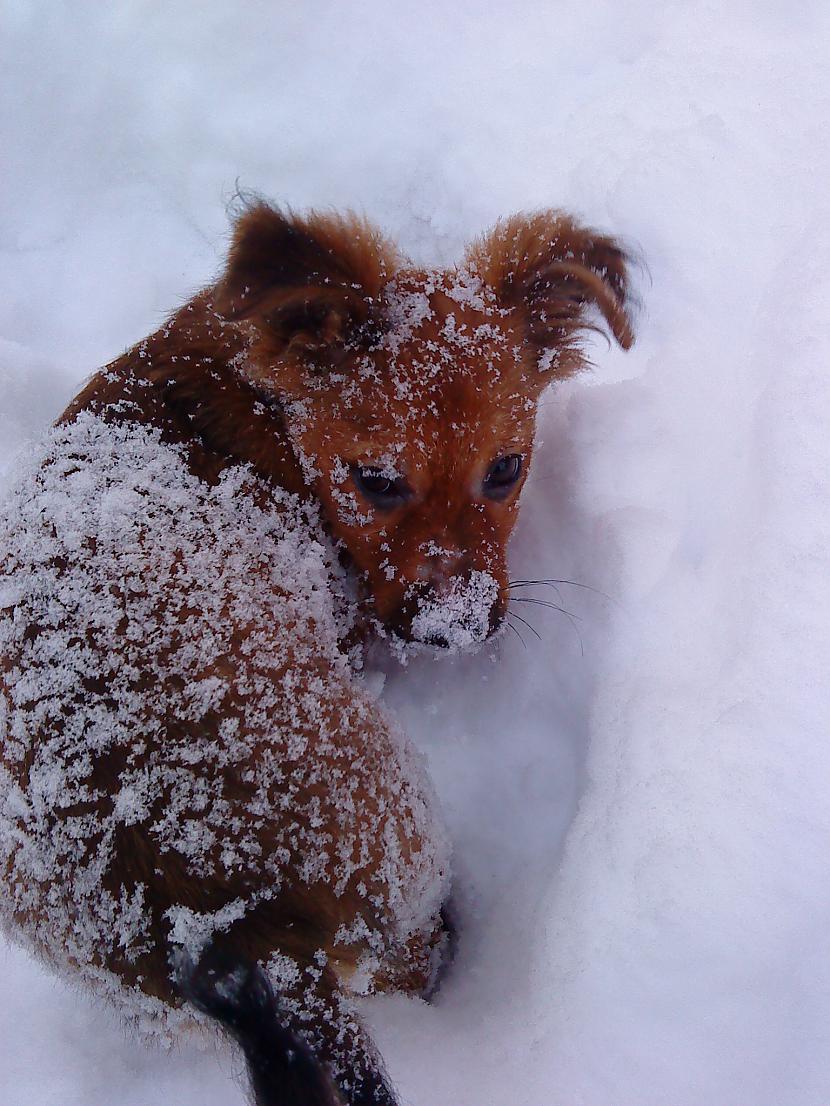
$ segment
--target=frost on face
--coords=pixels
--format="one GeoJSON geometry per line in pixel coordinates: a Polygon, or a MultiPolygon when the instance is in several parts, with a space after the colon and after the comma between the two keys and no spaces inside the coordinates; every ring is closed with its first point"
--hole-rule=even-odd
{"type": "Polygon", "coordinates": [[[351,475],[349,467],[345,464],[341,458],[335,458],[329,473],[330,479],[331,497],[339,519],[348,526],[358,526],[372,524],[372,513],[360,501],[351,485],[351,475]]]}
{"type": "Polygon", "coordinates": [[[312,508],[257,479],[246,467],[229,468],[212,487],[189,473],[183,453],[147,427],[110,424],[84,413],[72,425],[55,428],[24,466],[0,515],[0,921],[12,934],[64,970],[72,970],[136,1015],[172,1013],[139,989],[145,959],[163,941],[197,955],[203,943],[290,888],[323,888],[332,901],[354,902],[400,944],[433,922],[445,890],[448,860],[419,760],[356,680],[339,645],[355,617],[346,582],[312,508]]]}
{"type": "Polygon", "coordinates": [[[488,572],[474,571],[467,578],[453,577],[449,580],[445,591],[432,597],[420,598],[419,609],[412,622],[412,635],[415,640],[426,643],[444,643],[451,652],[471,650],[484,642],[490,630],[490,614],[498,596],[498,583],[488,572]]]}
{"type": "MultiPolygon", "coordinates": [[[[460,370],[459,359],[475,358],[475,374],[481,373],[481,359],[487,361],[493,377],[499,375],[496,363],[502,355],[507,336],[497,323],[511,313],[497,305],[493,291],[479,280],[475,274],[462,267],[449,273],[429,273],[420,285],[414,287],[406,281],[402,287],[394,279],[387,288],[385,295],[390,324],[377,347],[389,357],[389,373],[397,400],[423,397],[425,391],[460,370]],[[435,311],[430,298],[438,292],[455,307],[443,319],[437,339],[425,337],[425,325],[435,321],[435,311]],[[469,309],[476,312],[485,319],[473,325],[460,321],[469,309]],[[406,356],[399,365],[399,357],[405,350],[406,356]]],[[[423,403],[412,404],[411,415],[414,420],[423,414],[423,403]]]]}

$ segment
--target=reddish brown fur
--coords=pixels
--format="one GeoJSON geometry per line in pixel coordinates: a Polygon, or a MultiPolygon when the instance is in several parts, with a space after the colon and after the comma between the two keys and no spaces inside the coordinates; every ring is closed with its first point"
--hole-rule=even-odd
{"type": "MultiPolygon", "coordinates": [[[[64,421],[88,409],[110,420],[149,423],[186,448],[193,473],[210,482],[227,466],[249,462],[260,476],[300,496],[319,499],[327,525],[363,581],[368,607],[386,627],[408,637],[419,593],[441,596],[451,581],[481,570],[494,576],[500,590],[490,615],[492,629],[503,619],[507,598],[506,548],[532,452],[536,404],[543,387],[580,367],[578,340],[592,303],[599,308],[619,342],[627,348],[633,339],[626,311],[625,255],[618,245],[553,212],[512,218],[473,246],[460,270],[435,273],[406,268],[396,251],[373,227],[358,218],[320,215],[298,218],[258,204],[240,219],[222,279],[179,310],[161,329],[101,371],[68,407],[64,421]],[[375,467],[391,452],[398,458],[412,494],[405,502],[384,513],[363,503],[357,518],[343,512],[344,466],[375,467]],[[503,500],[489,499],[481,489],[492,463],[513,453],[525,458],[521,477],[503,500]],[[402,296],[423,297],[431,312],[407,330],[396,348],[394,306],[402,296]],[[458,295],[459,272],[482,282],[486,302],[458,295]],[[449,341],[450,330],[476,336],[467,344],[449,341]],[[426,350],[441,370],[424,374],[426,350]],[[546,349],[552,352],[542,372],[538,360],[546,349]]],[[[334,945],[337,926],[366,906],[318,885],[312,891],[298,883],[234,930],[235,944],[256,960],[278,949],[304,963],[321,947],[330,949],[335,960],[357,955],[334,945]]],[[[241,889],[194,878],[178,863],[149,853],[139,830],[122,847],[131,882],[145,881],[162,917],[167,902],[191,902],[199,910],[215,909],[241,889]]],[[[111,962],[107,965],[171,1003],[165,935],[160,927],[155,951],[133,966],[111,962]]],[[[390,965],[386,983],[416,986],[428,949],[419,949],[410,964],[390,965]]],[[[335,717],[352,693],[344,685],[327,707],[335,717]]]]}

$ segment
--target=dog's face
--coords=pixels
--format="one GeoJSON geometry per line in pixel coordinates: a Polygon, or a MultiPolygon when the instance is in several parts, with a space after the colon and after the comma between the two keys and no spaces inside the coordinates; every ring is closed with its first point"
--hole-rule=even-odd
{"type": "Polygon", "coordinates": [[[632,340],[623,308],[624,258],[617,246],[550,215],[511,221],[475,247],[459,269],[431,273],[404,268],[375,231],[356,220],[313,219],[300,224],[261,206],[242,219],[225,279],[217,289],[217,306],[226,317],[252,320],[256,337],[245,373],[263,397],[284,409],[288,434],[334,535],[342,542],[363,579],[379,620],[399,638],[459,648],[485,640],[504,620],[508,597],[506,548],[531,460],[537,401],[548,381],[571,373],[581,363],[575,340],[587,303],[597,302],[623,345],[632,340]],[[594,254],[592,268],[580,260],[588,251],[594,254]]]}
{"type": "Polygon", "coordinates": [[[507,596],[506,551],[532,449],[539,371],[522,356],[519,334],[494,303],[473,306],[454,297],[451,278],[408,274],[395,281],[386,296],[390,328],[374,347],[356,355],[332,377],[305,377],[303,390],[290,396],[288,410],[292,438],[314,475],[314,485],[335,535],[342,540],[358,569],[365,575],[378,618],[400,637],[428,641],[437,645],[461,645],[485,638],[503,619],[507,596]]]}

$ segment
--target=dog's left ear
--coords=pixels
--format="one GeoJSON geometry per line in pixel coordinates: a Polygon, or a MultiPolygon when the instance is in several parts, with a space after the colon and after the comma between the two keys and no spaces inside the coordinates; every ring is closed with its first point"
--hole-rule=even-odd
{"type": "Polygon", "coordinates": [[[523,317],[528,340],[538,353],[540,368],[551,371],[556,377],[565,377],[584,365],[578,340],[585,330],[597,329],[590,321],[589,309],[592,305],[599,309],[613,335],[622,348],[629,349],[634,339],[629,313],[628,253],[613,239],[580,226],[567,216],[553,210],[530,215],[517,215],[498,224],[491,234],[473,245],[467,254],[469,267],[491,288],[501,307],[518,310],[523,317]]]}
{"type": "Polygon", "coordinates": [[[393,248],[372,225],[357,216],[312,213],[303,218],[259,202],[248,209],[237,222],[225,272],[213,292],[213,307],[223,317],[232,321],[249,320],[255,324],[274,353],[284,353],[289,347],[306,352],[332,350],[345,342],[359,340],[381,324],[381,291],[399,263],[393,248]]]}

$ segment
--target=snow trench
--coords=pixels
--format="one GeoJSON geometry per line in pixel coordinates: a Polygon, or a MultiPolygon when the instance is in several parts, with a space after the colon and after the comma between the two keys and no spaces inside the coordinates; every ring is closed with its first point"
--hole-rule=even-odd
{"type": "MultiPolygon", "coordinates": [[[[830,753],[828,749],[828,386],[827,9],[817,2],[618,4],[595,0],[579,5],[379,5],[278,9],[240,20],[238,4],[161,11],[140,2],[107,15],[10,6],[3,90],[5,198],[0,235],[0,467],[18,444],[42,433],[85,374],[152,329],[178,298],[213,278],[226,244],[222,197],[240,183],[298,206],[362,206],[417,256],[453,262],[461,244],[510,211],[556,204],[638,244],[648,261],[637,347],[626,357],[595,349],[596,371],[546,396],[537,453],[510,556],[514,579],[572,581],[523,589],[572,613],[526,603],[519,609],[543,637],[507,638],[474,657],[417,658],[402,670],[375,656],[371,675],[389,710],[425,754],[452,836],[459,952],[433,1004],[388,996],[366,1000],[364,1011],[405,1104],[435,1106],[825,1106],[830,1099],[830,753]]],[[[171,1053],[140,1047],[111,1012],[10,945],[1,956],[0,1100],[19,1106],[227,1106],[245,1101],[233,1052],[205,1055],[187,1040],[171,1053]]]]}

